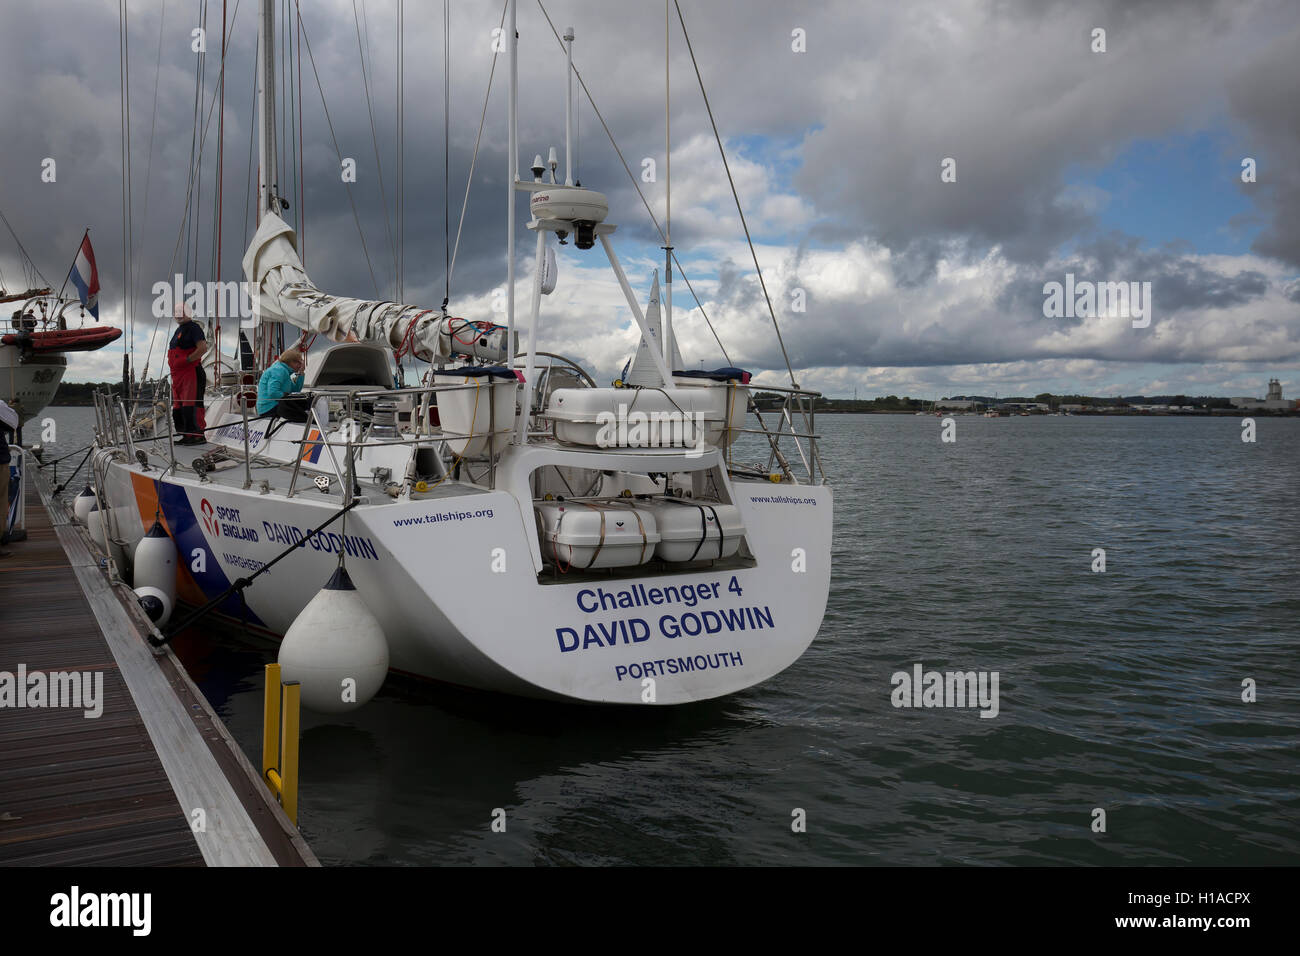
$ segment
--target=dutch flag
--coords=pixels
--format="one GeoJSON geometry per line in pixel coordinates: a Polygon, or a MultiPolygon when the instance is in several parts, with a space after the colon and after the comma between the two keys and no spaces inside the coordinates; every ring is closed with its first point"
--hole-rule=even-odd
{"type": "Polygon", "coordinates": [[[98,316],[98,294],[100,287],[95,259],[88,233],[83,240],[70,272],[69,279],[78,290],[83,307],[97,320],[98,316]]]}

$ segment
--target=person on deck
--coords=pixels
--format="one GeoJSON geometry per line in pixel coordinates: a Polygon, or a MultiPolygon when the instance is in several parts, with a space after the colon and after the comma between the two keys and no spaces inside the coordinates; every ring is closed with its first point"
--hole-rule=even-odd
{"type": "Polygon", "coordinates": [[[308,420],[309,409],[307,396],[293,394],[300,391],[303,384],[305,368],[305,359],[298,348],[293,347],[283,350],[276,362],[264,371],[259,381],[256,409],[258,414],[281,418],[289,422],[304,423],[308,420]]]}
{"type": "Polygon", "coordinates": [[[182,304],[176,307],[175,316],[178,326],[170,341],[167,357],[172,379],[173,405],[173,418],[177,432],[184,434],[177,444],[194,445],[206,443],[197,414],[199,364],[208,347],[202,327],[194,321],[188,307],[182,304]]]}

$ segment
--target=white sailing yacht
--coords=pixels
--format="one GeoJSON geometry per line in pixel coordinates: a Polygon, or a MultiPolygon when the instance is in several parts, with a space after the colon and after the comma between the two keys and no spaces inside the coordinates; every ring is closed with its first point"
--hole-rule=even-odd
{"type": "Polygon", "coordinates": [[[673,339],[670,268],[660,316],[646,316],[619,263],[604,195],[572,183],[572,29],[567,34],[566,170],[560,179],[555,155],[523,179],[518,171],[515,2],[507,0],[508,112],[507,324],[460,319],[438,309],[338,296],[321,290],[306,273],[268,171],[276,169],[273,3],[262,0],[259,24],[259,226],[242,262],[260,323],[282,322],[338,343],[310,354],[304,389],[313,404],[307,424],[258,418],[246,384],[214,388],[205,406],[211,448],[177,446],[165,405],[136,414],[117,398],[99,397],[95,465],[98,539],[124,575],[147,533],[170,542],[178,559],[162,578],[136,560],[136,585],[159,624],[176,625],[172,601],[215,608],[302,648],[302,680],[324,679],[328,697],[354,672],[382,668],[465,686],[534,697],[601,703],[674,704],[724,696],[767,680],[797,661],[822,625],[831,572],[832,494],[821,469],[812,417],[813,391],[763,385],[785,401],[774,421],[751,407],[748,373],[736,368],[682,371],[673,339]],[[556,279],[550,243],[571,238],[578,249],[605,255],[642,334],[633,381],[603,389],[574,361],[538,348],[546,329],[540,302],[556,279]],[[514,302],[516,195],[530,196],[526,227],[536,235],[526,346],[520,349],[514,302]],[[399,348],[431,364],[423,383],[397,388],[390,359],[399,348]],[[350,590],[363,607],[356,621],[313,616],[332,592],[350,590]],[[353,632],[379,633],[383,655],[366,650],[353,632]],[[767,463],[741,464],[739,445],[760,449],[767,463]]]}

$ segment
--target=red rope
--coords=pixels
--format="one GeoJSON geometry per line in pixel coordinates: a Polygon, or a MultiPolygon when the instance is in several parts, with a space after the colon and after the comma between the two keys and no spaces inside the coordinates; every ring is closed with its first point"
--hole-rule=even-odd
{"type": "Polygon", "coordinates": [[[402,357],[408,354],[414,355],[414,349],[413,340],[417,324],[420,318],[434,311],[433,309],[426,309],[416,314],[411,320],[403,336],[402,342],[398,349],[394,349],[394,355],[396,360],[400,361],[402,357]]]}

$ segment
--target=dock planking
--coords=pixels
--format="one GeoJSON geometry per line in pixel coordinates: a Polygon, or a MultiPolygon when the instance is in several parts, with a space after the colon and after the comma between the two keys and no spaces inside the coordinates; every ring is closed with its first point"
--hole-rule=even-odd
{"type": "Polygon", "coordinates": [[[71,566],[33,481],[25,484],[27,540],[9,545],[12,556],[0,561],[0,669],[15,675],[22,664],[28,673],[58,671],[102,674],[102,715],[88,720],[82,707],[0,708],[0,865],[102,865],[203,866],[204,859],[117,664],[71,566]]]}
{"type": "Polygon", "coordinates": [[[317,860],[170,649],[153,652],[143,638],[149,625],[128,592],[109,583],[85,539],[31,465],[25,489],[28,539],[13,546],[13,556],[0,562],[0,672],[77,672],[102,675],[101,715],[87,720],[84,708],[0,708],[0,865],[75,866],[320,866],[317,860]],[[206,825],[191,831],[189,822],[201,807],[206,825]]]}

